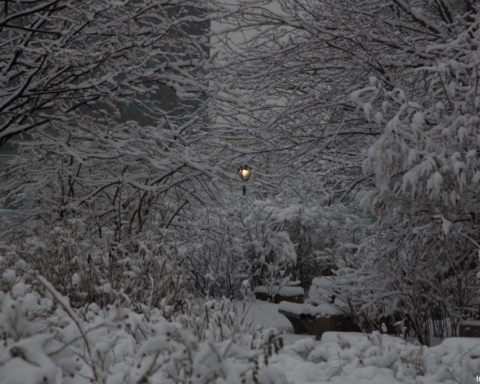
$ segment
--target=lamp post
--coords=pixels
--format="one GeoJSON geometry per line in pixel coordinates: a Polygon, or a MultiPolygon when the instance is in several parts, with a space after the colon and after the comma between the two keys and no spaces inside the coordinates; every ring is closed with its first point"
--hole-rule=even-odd
{"type": "MultiPolygon", "coordinates": [[[[238,168],[238,173],[240,177],[244,182],[248,181],[248,180],[250,176],[250,170],[248,166],[242,166],[238,168]]],[[[243,185],[243,196],[247,195],[246,194],[246,187],[247,186],[243,185]]]]}

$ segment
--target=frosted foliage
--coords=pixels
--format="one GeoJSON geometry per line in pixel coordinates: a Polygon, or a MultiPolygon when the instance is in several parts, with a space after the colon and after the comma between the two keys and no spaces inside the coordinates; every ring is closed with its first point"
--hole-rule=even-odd
{"type": "MultiPolygon", "coordinates": [[[[95,302],[102,306],[120,301],[126,305],[133,305],[139,310],[148,314],[148,306],[156,306],[164,310],[163,314],[168,318],[171,311],[171,304],[177,299],[186,296],[186,290],[184,285],[185,273],[176,261],[177,251],[172,245],[173,239],[165,231],[163,239],[167,252],[157,244],[160,238],[151,233],[138,236],[136,241],[121,243],[113,246],[94,237],[87,239],[80,234],[77,226],[67,226],[59,233],[51,232],[42,239],[38,237],[30,237],[18,247],[13,244],[1,243],[2,249],[9,251],[0,266],[10,265],[13,269],[7,269],[2,275],[8,274],[15,276],[17,271],[39,271],[64,295],[69,297],[71,303],[75,308],[95,302]],[[48,265],[44,264],[43,260],[49,260],[48,265]],[[31,263],[25,263],[26,258],[31,263]],[[145,276],[142,271],[148,271],[145,276]]],[[[11,290],[13,297],[20,296],[32,288],[17,279],[0,280],[0,289],[11,290]]]]}
{"type": "MultiPolygon", "coordinates": [[[[479,208],[475,195],[478,188],[476,175],[478,174],[480,164],[478,160],[479,146],[477,127],[477,108],[475,95],[479,79],[470,69],[477,67],[479,58],[475,43],[480,37],[477,32],[473,33],[459,28],[449,43],[439,44],[426,43],[422,49],[429,54],[435,54],[442,59],[429,58],[411,74],[415,79],[422,75],[425,80],[425,88],[414,92],[411,97],[397,98],[403,90],[399,88],[389,90],[384,83],[376,83],[376,90],[372,92],[370,87],[353,93],[364,95],[362,102],[374,103],[374,105],[387,104],[390,109],[390,115],[382,134],[370,149],[363,166],[365,172],[374,174],[379,188],[377,196],[371,198],[373,202],[387,201],[400,193],[412,200],[412,205],[433,204],[442,207],[443,213],[449,208],[452,218],[459,215],[454,212],[467,211],[476,212],[479,208]]],[[[469,25],[466,20],[460,19],[464,28],[469,25]]]]}
{"type": "Polygon", "coordinates": [[[12,283],[14,282],[16,278],[16,274],[15,270],[11,269],[9,269],[2,273],[2,280],[7,283],[12,283]]]}
{"type": "Polygon", "coordinates": [[[198,98],[198,91],[211,95],[216,94],[217,88],[199,75],[212,66],[213,56],[208,55],[209,41],[205,35],[212,19],[220,18],[225,11],[213,1],[192,2],[183,0],[172,3],[163,0],[128,2],[104,0],[72,1],[65,6],[62,2],[41,0],[32,5],[29,1],[6,2],[0,21],[2,25],[1,46],[0,97],[0,146],[17,134],[57,122],[66,129],[80,123],[100,121],[104,124],[124,124],[124,129],[128,128],[128,119],[141,120],[150,124],[160,120],[167,126],[170,115],[170,105],[158,105],[163,93],[173,91],[176,97],[186,100],[187,104],[198,98]]]}
{"type": "MultiPolygon", "coordinates": [[[[478,6],[472,1],[419,0],[411,4],[405,1],[381,2],[374,0],[266,1],[254,0],[243,3],[240,12],[229,17],[230,26],[246,32],[247,39],[244,43],[225,45],[222,57],[225,61],[224,75],[229,81],[241,83],[249,97],[244,107],[233,112],[225,105],[218,106],[219,114],[224,113],[226,124],[237,137],[239,144],[251,140],[258,149],[273,150],[279,155],[275,162],[262,157],[259,163],[270,171],[280,173],[287,168],[292,175],[305,169],[333,188],[344,191],[338,198],[342,200],[358,188],[376,183],[380,196],[429,197],[429,204],[442,204],[462,211],[477,212],[477,200],[473,198],[477,181],[478,153],[477,111],[479,98],[477,94],[478,34],[474,26],[478,21],[478,6]],[[361,171],[364,153],[369,147],[367,159],[363,164],[364,176],[361,171]],[[436,177],[427,185],[427,181],[438,171],[443,178],[436,177]]],[[[371,195],[363,192],[364,202],[372,202],[371,195]]],[[[256,155],[246,152],[242,154],[253,159],[256,155]]],[[[383,208],[379,197],[377,208],[383,208]]]]}
{"type": "MultiPolygon", "coordinates": [[[[189,295],[204,297],[245,297],[252,294],[251,290],[260,285],[267,287],[267,292],[272,296],[291,280],[299,279],[308,288],[312,278],[326,266],[332,244],[339,238],[350,236],[351,228],[358,228],[360,220],[340,205],[325,207],[284,204],[279,201],[260,201],[254,200],[231,207],[209,207],[197,221],[191,220],[185,223],[176,218],[168,228],[147,225],[141,233],[123,238],[119,242],[107,231],[101,239],[95,228],[85,224],[86,220],[72,220],[68,218],[65,223],[52,229],[26,217],[23,223],[14,222],[5,228],[15,228],[15,237],[5,237],[0,242],[0,246],[6,253],[4,265],[29,270],[37,270],[48,278],[63,295],[68,295],[74,308],[95,302],[100,305],[112,304],[118,300],[127,305],[132,304],[145,313],[151,305],[161,307],[166,317],[175,301],[189,295]],[[209,218],[210,225],[205,227],[203,219],[209,218]]],[[[2,279],[7,288],[16,281],[2,279]]],[[[15,274],[13,269],[3,275],[15,274]]]]}
{"type": "Polygon", "coordinates": [[[0,329],[4,340],[0,347],[0,374],[3,382],[15,384],[60,383],[123,383],[156,382],[170,383],[194,381],[198,383],[270,383],[272,379],[281,380],[284,374],[266,366],[269,358],[281,349],[281,341],[273,330],[263,330],[246,324],[234,305],[227,300],[193,303],[187,300],[171,321],[167,321],[155,307],[147,316],[116,305],[109,305],[99,309],[94,303],[87,308],[72,309],[67,299],[63,297],[43,278],[39,277],[32,284],[47,291],[55,303],[53,307],[36,291],[30,294],[40,304],[32,308],[28,295],[15,299],[9,294],[0,291],[0,329]]]}
{"type": "Polygon", "coordinates": [[[232,27],[248,31],[246,44],[225,46],[225,78],[241,84],[249,96],[243,108],[234,110],[223,104],[217,106],[235,140],[252,141],[260,152],[277,151],[277,161],[238,148],[235,155],[255,160],[268,170],[266,175],[292,173],[295,182],[285,182],[300,199],[307,200],[303,189],[318,180],[318,202],[325,205],[340,201],[355,207],[358,202],[379,219],[374,236],[338,241],[328,253],[338,269],[324,298],[348,304],[363,330],[381,329],[382,317],[387,316],[392,324],[402,320],[409,333],[428,345],[431,337],[457,336],[459,320],[478,317],[478,250],[480,242],[478,227],[480,211],[478,192],[480,177],[478,115],[478,75],[480,36],[477,26],[479,19],[478,3],[469,1],[423,0],[390,2],[346,0],[295,1],[281,0],[274,2],[253,0],[248,2],[230,19],[232,27]],[[301,177],[303,171],[310,176],[301,177]]]}
{"type": "Polygon", "coordinates": [[[375,189],[364,196],[363,202],[377,214],[382,224],[375,238],[361,245],[356,254],[348,252],[338,257],[345,263],[339,272],[337,290],[344,299],[349,298],[358,311],[364,311],[359,317],[359,322],[369,314],[376,319],[385,314],[397,319],[403,318],[412,333],[428,345],[431,333],[439,337],[456,334],[459,320],[478,317],[478,262],[477,253],[480,243],[478,234],[480,150],[477,92],[479,81],[477,70],[480,60],[478,52],[479,31],[472,26],[479,22],[478,8],[467,2],[458,2],[458,7],[447,6],[448,12],[442,16],[425,5],[411,11],[411,17],[405,15],[405,19],[419,24],[421,19],[425,28],[433,32],[436,38],[428,39],[421,28],[407,33],[409,41],[417,40],[417,52],[399,56],[399,63],[418,62],[414,70],[402,69],[403,76],[411,82],[391,84],[386,78],[380,79],[372,90],[371,83],[355,90],[351,96],[358,105],[372,104],[372,114],[382,111],[384,122],[380,127],[380,135],[368,150],[363,165],[364,174],[374,179],[375,189]],[[343,288],[341,282],[352,285],[350,290],[343,288]],[[469,13],[469,17],[462,13],[461,3],[469,13]],[[451,23],[458,26],[452,29],[443,26],[451,23]],[[440,20],[448,15],[449,20],[440,20]]]}
{"type": "MultiPolygon", "coordinates": [[[[94,301],[103,306],[119,300],[128,304],[166,306],[186,294],[191,265],[186,261],[196,251],[202,251],[203,240],[209,232],[210,209],[222,203],[215,196],[222,196],[212,179],[229,180],[231,174],[224,171],[222,161],[207,143],[205,126],[212,130],[206,110],[209,96],[216,96],[218,89],[205,75],[215,57],[210,55],[209,29],[212,19],[220,18],[226,10],[210,1],[120,1],[100,0],[63,2],[42,0],[34,3],[6,2],[0,17],[0,146],[5,145],[19,133],[27,133],[8,169],[13,176],[0,182],[0,206],[13,214],[9,217],[0,216],[0,242],[9,266],[28,259],[28,267],[46,276],[63,295],[69,296],[74,307],[87,305],[94,301]]],[[[190,293],[206,296],[211,293],[202,280],[201,287],[192,288],[190,293]]],[[[0,282],[6,286],[14,283],[12,273],[6,271],[0,282]]],[[[238,292],[235,277],[233,287],[221,291],[229,296],[238,292]]],[[[214,225],[210,239],[218,234],[214,225]]]]}
{"type": "Polygon", "coordinates": [[[254,285],[261,285],[265,287],[270,297],[281,292],[290,280],[301,280],[302,286],[308,290],[311,282],[311,276],[319,272],[326,266],[330,250],[328,246],[344,236],[348,236],[352,228],[361,228],[359,217],[350,214],[344,206],[335,204],[330,207],[320,207],[315,205],[297,204],[289,204],[278,198],[277,200],[256,201],[249,207],[243,207],[237,211],[244,228],[244,238],[248,245],[246,251],[246,258],[253,258],[253,263],[254,272],[252,278],[254,285]],[[310,273],[298,268],[304,266],[311,269],[310,273]]]}
{"type": "MultiPolygon", "coordinates": [[[[377,332],[371,334],[327,332],[322,335],[322,342],[318,345],[309,347],[305,360],[313,364],[304,364],[302,370],[316,369],[318,379],[327,382],[331,380],[351,381],[367,380],[373,383],[397,382],[402,383],[415,383],[420,376],[424,383],[466,383],[473,382],[476,372],[480,368],[476,358],[479,346],[473,339],[452,338],[435,347],[430,348],[405,342],[399,338],[383,335],[377,332]]],[[[296,344],[285,348],[291,350],[299,350],[302,344],[298,341],[296,344]]],[[[282,359],[282,363],[287,363],[286,359],[282,359]]]]}

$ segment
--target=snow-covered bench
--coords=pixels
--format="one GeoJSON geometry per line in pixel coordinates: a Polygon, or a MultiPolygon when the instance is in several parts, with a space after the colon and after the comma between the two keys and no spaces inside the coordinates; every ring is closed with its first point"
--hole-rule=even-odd
{"type": "Polygon", "coordinates": [[[476,320],[472,321],[464,321],[460,322],[459,327],[459,337],[471,337],[480,338],[480,321],[474,321],[476,320]]]}
{"type": "Polygon", "coordinates": [[[319,340],[324,332],[330,331],[345,332],[360,332],[359,328],[348,314],[348,308],[333,297],[328,289],[332,282],[333,277],[322,277],[313,279],[308,298],[311,304],[299,304],[288,302],[280,302],[279,313],[283,314],[291,323],[296,334],[301,334],[306,333],[314,336],[319,340]],[[343,306],[346,310],[341,310],[343,306]],[[331,304],[335,301],[335,305],[331,304]]]}
{"type": "Polygon", "coordinates": [[[342,332],[360,332],[359,328],[353,321],[350,316],[338,308],[326,303],[315,306],[308,304],[298,304],[287,302],[281,302],[278,311],[288,318],[294,329],[295,334],[305,334],[316,335],[316,339],[320,340],[323,333],[331,331],[342,332]]]}
{"type": "MultiPolygon", "coordinates": [[[[286,286],[279,289],[273,298],[273,302],[278,304],[282,301],[297,303],[304,303],[304,289],[298,286],[286,286]]],[[[254,290],[255,298],[258,300],[267,301],[271,298],[269,290],[263,286],[257,286],[254,290]]],[[[274,289],[275,292],[275,286],[274,289]]]]}

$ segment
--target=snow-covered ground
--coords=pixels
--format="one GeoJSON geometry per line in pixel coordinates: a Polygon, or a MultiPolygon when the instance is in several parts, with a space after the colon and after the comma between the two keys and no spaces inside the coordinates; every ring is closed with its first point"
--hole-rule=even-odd
{"type": "Polygon", "coordinates": [[[302,384],[310,383],[359,384],[388,384],[393,383],[420,384],[473,384],[480,373],[480,338],[450,338],[433,347],[426,347],[397,338],[376,333],[372,334],[325,332],[319,342],[309,335],[294,335],[292,327],[284,316],[278,313],[279,305],[258,301],[247,303],[249,310],[245,316],[245,321],[261,327],[251,327],[239,324],[233,305],[237,305],[237,315],[243,312],[243,303],[232,303],[226,299],[201,302],[185,301],[183,311],[166,320],[159,308],[147,308],[142,314],[116,304],[101,308],[93,303],[86,308],[72,309],[67,299],[63,297],[44,278],[38,277],[38,281],[49,291],[51,298],[42,297],[38,292],[27,293],[23,282],[17,283],[8,294],[0,292],[0,333],[4,338],[0,344],[0,384],[91,384],[168,384],[181,383],[204,384],[302,384]],[[283,349],[277,332],[270,332],[273,326],[283,333],[284,341],[283,349]],[[57,301],[57,307],[52,314],[53,299],[57,301]]]}
{"type": "Polygon", "coordinates": [[[286,317],[278,313],[279,305],[256,300],[251,303],[250,309],[246,317],[249,321],[268,327],[275,327],[284,333],[285,348],[270,360],[270,366],[284,372],[288,381],[295,384],[318,383],[359,384],[379,384],[402,383],[423,384],[446,383],[477,383],[476,375],[480,375],[480,339],[470,338],[448,338],[438,345],[430,348],[416,343],[405,343],[402,339],[376,333],[369,335],[358,333],[346,333],[328,332],[324,334],[321,341],[315,341],[314,336],[293,334],[293,329],[286,317]]]}

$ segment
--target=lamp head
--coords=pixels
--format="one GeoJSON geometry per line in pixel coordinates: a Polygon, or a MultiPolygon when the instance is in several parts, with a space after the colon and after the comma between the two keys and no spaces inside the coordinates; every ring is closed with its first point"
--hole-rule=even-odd
{"type": "Polygon", "coordinates": [[[248,181],[248,180],[250,176],[250,169],[246,166],[242,166],[238,169],[238,173],[240,177],[243,181],[248,181]]]}

